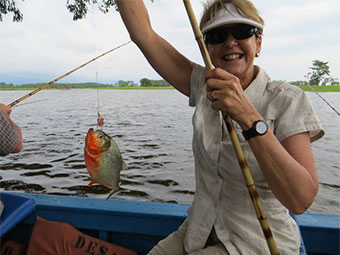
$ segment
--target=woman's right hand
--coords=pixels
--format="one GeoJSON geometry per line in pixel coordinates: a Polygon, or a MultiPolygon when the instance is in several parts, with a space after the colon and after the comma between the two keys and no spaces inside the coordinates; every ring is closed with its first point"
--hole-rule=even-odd
{"type": "Polygon", "coordinates": [[[220,68],[216,68],[212,70],[206,72],[207,96],[211,102],[211,106],[213,109],[222,111],[223,115],[227,114],[239,124],[243,130],[247,130],[252,126],[253,122],[257,120],[262,119],[262,117],[248,99],[245,94],[238,78],[232,74],[220,68]]]}

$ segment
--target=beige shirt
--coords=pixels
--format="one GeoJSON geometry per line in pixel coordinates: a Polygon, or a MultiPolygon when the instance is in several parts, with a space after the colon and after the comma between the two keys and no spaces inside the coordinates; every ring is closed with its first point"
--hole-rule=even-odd
{"type": "MultiPolygon", "coordinates": [[[[195,158],[196,191],[192,207],[188,210],[187,229],[185,240],[185,249],[189,253],[203,248],[212,229],[214,227],[218,238],[223,243],[230,254],[270,254],[265,238],[258,220],[239,165],[224,122],[220,113],[212,109],[206,95],[206,87],[204,83],[205,69],[201,66],[195,64],[191,75],[190,106],[196,107],[193,117],[194,132],[192,145],[195,158]]],[[[309,131],[312,141],[320,138],[323,134],[321,125],[305,93],[297,87],[281,82],[271,81],[267,74],[261,69],[256,78],[245,91],[246,96],[264,118],[280,142],[293,134],[309,131]]],[[[275,198],[264,179],[260,168],[247,142],[241,133],[242,131],[238,124],[233,122],[249,167],[253,177],[273,234],[281,255],[288,254],[299,254],[300,238],[297,225],[290,216],[288,210],[275,198]]]]}

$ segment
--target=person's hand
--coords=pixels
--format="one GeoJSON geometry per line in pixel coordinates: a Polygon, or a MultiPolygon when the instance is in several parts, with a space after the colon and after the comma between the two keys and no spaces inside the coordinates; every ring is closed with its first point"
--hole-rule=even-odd
{"type": "Polygon", "coordinates": [[[21,151],[22,149],[22,133],[20,128],[11,120],[10,115],[12,110],[11,109],[11,108],[3,104],[0,104],[0,111],[2,111],[9,121],[15,128],[18,136],[18,142],[16,147],[12,152],[12,153],[16,153],[21,151]]]}
{"type": "Polygon", "coordinates": [[[249,101],[245,94],[238,78],[235,76],[224,70],[219,68],[216,68],[207,72],[205,81],[207,85],[207,97],[211,102],[211,106],[213,109],[222,111],[224,116],[228,114],[237,122],[240,124],[241,128],[245,130],[249,128],[249,119],[259,119],[260,117],[255,108],[249,101]]]}
{"type": "Polygon", "coordinates": [[[9,119],[9,116],[11,112],[11,108],[3,104],[0,104],[0,109],[9,119]]]}

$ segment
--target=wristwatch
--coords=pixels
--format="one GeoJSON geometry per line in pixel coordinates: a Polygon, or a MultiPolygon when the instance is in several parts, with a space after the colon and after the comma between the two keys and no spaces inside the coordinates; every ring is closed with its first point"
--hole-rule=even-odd
{"type": "Polygon", "coordinates": [[[245,139],[248,140],[253,137],[265,135],[268,130],[268,124],[263,120],[258,120],[254,122],[251,128],[245,131],[242,131],[242,133],[245,139]]]}

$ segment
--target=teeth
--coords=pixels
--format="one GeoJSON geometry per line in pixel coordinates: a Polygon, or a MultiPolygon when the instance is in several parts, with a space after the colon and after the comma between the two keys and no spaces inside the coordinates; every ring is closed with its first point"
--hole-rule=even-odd
{"type": "Polygon", "coordinates": [[[239,54],[229,54],[231,55],[226,55],[224,58],[228,60],[231,60],[240,58],[242,56],[239,54]]]}

